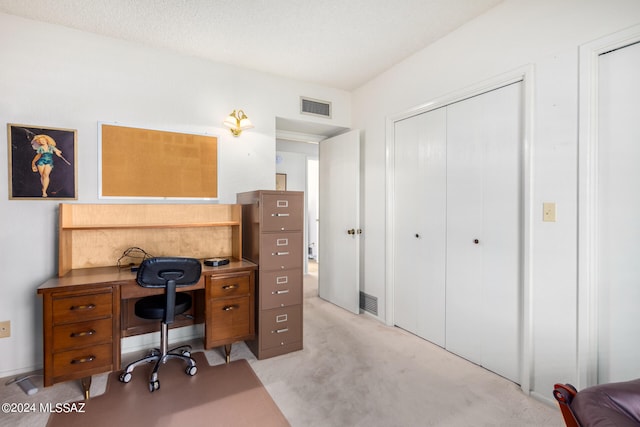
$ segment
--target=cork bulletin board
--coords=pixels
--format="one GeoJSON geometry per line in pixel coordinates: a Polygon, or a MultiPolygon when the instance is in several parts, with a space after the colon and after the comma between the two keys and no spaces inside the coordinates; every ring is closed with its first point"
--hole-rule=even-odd
{"type": "Polygon", "coordinates": [[[212,136],[171,132],[105,124],[101,124],[101,196],[108,197],[196,198],[218,198],[217,159],[217,138],[212,136]]]}

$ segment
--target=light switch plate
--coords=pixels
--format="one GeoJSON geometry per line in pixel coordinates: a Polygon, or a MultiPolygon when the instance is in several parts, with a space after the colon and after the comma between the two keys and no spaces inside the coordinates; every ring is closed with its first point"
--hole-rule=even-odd
{"type": "Polygon", "coordinates": [[[3,338],[10,337],[11,331],[10,325],[10,321],[2,321],[4,322],[0,322],[0,338],[3,338]]]}
{"type": "Polygon", "coordinates": [[[544,202],[543,205],[543,221],[546,222],[556,222],[556,204],[552,202],[544,202]]]}

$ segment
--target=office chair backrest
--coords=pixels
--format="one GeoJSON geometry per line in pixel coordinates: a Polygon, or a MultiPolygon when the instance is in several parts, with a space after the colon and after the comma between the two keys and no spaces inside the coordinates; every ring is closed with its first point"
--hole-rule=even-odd
{"type": "Polygon", "coordinates": [[[155,257],[143,261],[137,273],[136,281],[141,286],[155,288],[165,288],[164,310],[163,323],[170,324],[174,322],[176,303],[176,288],[193,285],[197,283],[200,279],[201,273],[201,264],[199,260],[191,258],[167,257],[155,257]]]}
{"type": "Polygon", "coordinates": [[[192,258],[170,257],[155,257],[143,261],[138,270],[136,280],[139,286],[157,288],[166,287],[172,282],[175,287],[188,286],[196,284],[200,280],[201,272],[201,264],[199,260],[192,258]]]}

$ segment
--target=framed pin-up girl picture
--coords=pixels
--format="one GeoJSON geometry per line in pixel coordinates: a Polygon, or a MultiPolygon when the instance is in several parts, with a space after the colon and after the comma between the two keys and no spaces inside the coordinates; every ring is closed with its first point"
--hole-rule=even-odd
{"type": "Polygon", "coordinates": [[[77,199],[77,184],[76,147],[77,131],[72,129],[66,129],[14,124],[8,124],[9,194],[9,199],[77,199]]]}

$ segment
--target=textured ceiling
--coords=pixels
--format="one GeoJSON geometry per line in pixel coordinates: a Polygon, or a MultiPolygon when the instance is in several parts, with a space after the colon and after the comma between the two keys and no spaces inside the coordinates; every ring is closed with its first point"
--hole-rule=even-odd
{"type": "Polygon", "coordinates": [[[0,0],[0,12],[6,13],[172,50],[220,62],[346,90],[355,89],[382,72],[494,6],[503,0],[0,0]]]}

